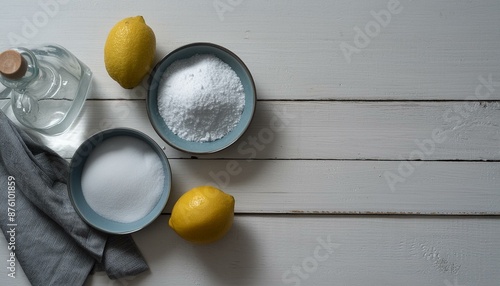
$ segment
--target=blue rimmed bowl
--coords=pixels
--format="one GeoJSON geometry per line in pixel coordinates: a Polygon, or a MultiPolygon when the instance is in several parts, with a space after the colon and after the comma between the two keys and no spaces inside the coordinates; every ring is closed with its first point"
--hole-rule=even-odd
{"type": "Polygon", "coordinates": [[[143,228],[151,223],[160,215],[168,200],[171,188],[171,170],[166,156],[161,147],[157,145],[155,141],[146,135],[136,130],[124,128],[117,128],[103,131],[92,136],[80,145],[70,163],[70,171],[68,183],[69,196],[76,212],[83,220],[93,227],[104,232],[114,234],[126,234],[135,232],[143,228]],[[82,185],[81,181],[84,167],[87,160],[94,150],[101,144],[107,140],[117,136],[124,136],[136,138],[148,144],[158,155],[162,163],[165,178],[162,193],[158,201],[153,208],[147,215],[136,221],[129,223],[124,223],[110,220],[96,213],[88,204],[83,194],[82,185]]]}
{"type": "Polygon", "coordinates": [[[190,153],[199,154],[205,154],[218,152],[230,146],[238,140],[248,128],[253,118],[255,112],[256,102],[256,90],[253,78],[249,70],[240,58],[228,49],[212,43],[193,43],[181,47],[173,51],[161,60],[154,68],[148,80],[147,109],[149,119],[153,127],[159,136],[169,145],[179,150],[190,153]],[[245,97],[245,106],[239,123],[225,136],[217,140],[209,142],[201,142],[189,141],[181,138],[172,132],[166,124],[159,111],[158,104],[158,91],[163,74],[171,64],[178,60],[189,58],[197,54],[212,54],[230,66],[236,73],[240,79],[244,89],[245,97]]]}

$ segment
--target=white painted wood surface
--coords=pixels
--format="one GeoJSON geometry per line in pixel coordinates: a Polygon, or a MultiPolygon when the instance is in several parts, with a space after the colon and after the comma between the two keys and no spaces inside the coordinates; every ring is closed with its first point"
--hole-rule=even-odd
{"type": "MultiPolygon", "coordinates": [[[[500,220],[489,217],[431,217],[393,216],[381,217],[339,216],[335,217],[321,216],[283,216],[237,215],[232,229],[224,239],[212,245],[198,246],[187,243],[181,239],[167,227],[168,216],[164,215],[147,228],[133,236],[151,266],[151,271],[134,277],[111,281],[102,273],[91,276],[87,282],[86,286],[135,285],[347,285],[403,285],[410,286],[433,285],[439,286],[478,285],[496,285],[500,279],[498,269],[499,257],[496,249],[500,248],[500,220]]],[[[13,286],[26,285],[26,280],[21,273],[17,279],[3,280],[13,286]]],[[[0,243],[1,250],[7,246],[3,239],[0,243]]]]}
{"type": "Polygon", "coordinates": [[[210,184],[222,188],[236,197],[236,213],[291,213],[334,214],[359,213],[363,214],[382,213],[443,214],[500,214],[500,163],[471,162],[467,163],[447,162],[426,162],[416,166],[414,172],[396,183],[392,189],[386,176],[392,172],[399,175],[398,168],[407,168],[398,161],[369,161],[289,160],[236,161],[224,160],[170,160],[174,179],[171,198],[165,210],[169,214],[175,200],[194,185],[210,184]],[[233,166],[235,161],[241,169],[241,174],[228,176],[228,166],[233,166]]]}
{"type": "MultiPolygon", "coordinates": [[[[331,1],[251,1],[239,0],[232,3],[241,3],[223,15],[222,21],[214,7],[214,1],[120,1],[119,5],[111,1],[98,1],[60,0],[59,11],[35,28],[32,34],[28,28],[23,34],[24,20],[32,22],[41,10],[40,5],[23,1],[9,2],[9,13],[2,13],[1,49],[12,43],[7,37],[10,32],[31,43],[46,42],[58,42],[78,55],[94,72],[99,90],[93,98],[132,98],[145,95],[142,91],[125,91],[111,81],[103,66],[103,44],[110,29],[117,20],[130,15],[141,14],[155,31],[158,42],[158,58],[162,57],[175,48],[191,42],[208,41],[226,46],[240,56],[250,68],[258,84],[259,96],[263,99],[415,99],[444,99],[461,100],[474,95],[480,76],[486,77],[491,73],[498,83],[500,79],[500,38],[497,0],[469,1],[420,1],[400,0],[400,13],[391,15],[391,21],[354,56],[349,64],[340,48],[342,41],[355,47],[356,27],[364,30],[366,25],[375,20],[371,13],[386,10],[389,0],[331,1]]],[[[500,99],[499,86],[495,92],[491,93],[489,99],[500,99]]],[[[481,90],[483,98],[487,91],[481,90]]]]}
{"type": "MultiPolygon", "coordinates": [[[[85,285],[459,285],[498,285],[500,260],[499,230],[500,196],[500,52],[500,2],[496,0],[446,1],[375,0],[299,1],[157,1],[46,0],[38,2],[12,1],[0,20],[1,51],[21,39],[29,44],[56,42],[68,48],[94,71],[94,89],[75,125],[63,136],[38,138],[69,160],[81,142],[95,132],[112,127],[129,127],[145,132],[163,146],[172,166],[174,178],[171,198],[162,216],[153,225],[133,235],[151,267],[151,271],[134,278],[110,281],[102,273],[90,278],[85,285]],[[120,18],[142,14],[157,36],[157,60],[183,44],[201,41],[213,42],[229,48],[245,61],[256,80],[259,101],[255,120],[243,138],[227,151],[195,158],[169,147],[157,136],[149,123],[145,108],[145,84],[133,90],[122,90],[106,73],[103,63],[103,45],[109,30],[120,18]],[[181,240],[167,226],[168,215],[175,200],[188,189],[205,182],[218,185],[236,198],[236,216],[234,228],[221,242],[208,246],[193,246],[181,240]],[[315,255],[315,249],[329,236],[335,247],[326,259],[315,255]],[[227,164],[237,164],[241,171],[236,175],[227,175],[227,164]],[[226,12],[218,13],[213,3],[232,3],[226,12]],[[349,58],[343,51],[348,45],[356,50],[349,58]],[[252,145],[250,137],[258,138],[258,145],[252,145]]],[[[0,271],[0,285],[28,285],[24,272],[19,269],[18,278],[8,278],[6,270],[0,271]]],[[[7,256],[6,242],[0,239],[0,259],[7,256]]]]}
{"type": "MultiPolygon", "coordinates": [[[[219,153],[197,157],[204,158],[277,159],[321,159],[354,160],[500,160],[500,102],[336,102],[326,101],[316,102],[260,101],[257,106],[255,117],[248,131],[239,142],[219,153]],[[255,144],[250,137],[256,138],[255,144]]],[[[108,128],[125,127],[137,129],[152,137],[163,146],[167,146],[155,132],[149,121],[144,100],[88,100],[77,124],[65,134],[57,137],[48,137],[40,136],[45,143],[66,158],[71,158],[78,147],[85,139],[99,131],[108,128]]],[[[183,153],[172,148],[166,148],[165,152],[169,158],[191,158],[190,154],[183,153]]]]}

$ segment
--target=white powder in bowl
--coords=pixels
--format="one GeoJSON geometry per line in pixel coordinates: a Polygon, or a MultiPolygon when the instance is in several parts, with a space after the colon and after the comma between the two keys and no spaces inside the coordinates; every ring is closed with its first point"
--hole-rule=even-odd
{"type": "Polygon", "coordinates": [[[89,156],[84,166],[81,181],[82,192],[87,203],[95,212],[103,217],[117,222],[128,223],[136,221],[144,217],[153,209],[160,199],[164,185],[164,169],[159,156],[148,144],[137,138],[125,136],[116,136],[103,141],[101,145],[97,146],[89,156]]]}
{"type": "Polygon", "coordinates": [[[160,82],[158,92],[158,105],[159,111],[166,124],[171,131],[182,139],[189,141],[203,142],[214,141],[223,137],[231,131],[239,122],[245,105],[245,95],[241,80],[230,66],[212,54],[198,54],[188,58],[175,61],[165,71],[160,82]]]}

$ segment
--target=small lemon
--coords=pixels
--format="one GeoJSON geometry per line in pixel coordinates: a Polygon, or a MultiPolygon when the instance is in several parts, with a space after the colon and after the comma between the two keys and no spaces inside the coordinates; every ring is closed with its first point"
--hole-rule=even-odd
{"type": "Polygon", "coordinates": [[[155,35],[151,28],[146,24],[142,16],[136,16],[123,19],[114,26],[109,33],[104,48],[104,60],[106,69],[109,75],[123,87],[129,89],[138,86],[147,73],[151,70],[153,64],[156,47],[156,40],[155,35]]]}
{"type": "Polygon", "coordinates": [[[174,205],[169,223],[169,226],[181,237],[191,242],[198,243],[210,243],[220,239],[228,232],[232,225],[234,216],[234,208],[235,202],[234,197],[216,188],[209,186],[201,186],[192,189],[182,195],[174,205]]]}

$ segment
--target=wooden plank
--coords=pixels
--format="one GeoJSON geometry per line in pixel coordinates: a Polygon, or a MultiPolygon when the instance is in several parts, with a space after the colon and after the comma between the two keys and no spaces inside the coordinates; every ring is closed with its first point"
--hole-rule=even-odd
{"type": "Polygon", "coordinates": [[[173,205],[184,192],[199,185],[214,185],[236,197],[236,213],[302,213],[323,214],[327,213],[352,214],[392,213],[435,214],[500,214],[500,162],[427,162],[414,166],[413,172],[409,172],[407,162],[388,161],[344,161],[264,160],[260,161],[228,160],[170,160],[173,176],[172,192],[165,211],[170,212],[173,205]]]}
{"type": "MultiPolygon", "coordinates": [[[[271,159],[277,158],[293,159],[416,160],[500,160],[500,102],[293,102],[259,102],[255,118],[246,134],[230,148],[216,154],[199,157],[210,158],[271,159]]],[[[175,150],[162,141],[156,134],[148,120],[144,101],[114,101],[87,101],[85,108],[76,125],[63,136],[41,138],[42,141],[65,157],[70,158],[81,143],[91,135],[101,130],[114,127],[125,127],[137,129],[146,133],[164,147],[167,155],[171,158],[188,158],[192,155],[175,150]]]]}
{"type": "MultiPolygon", "coordinates": [[[[366,0],[358,1],[285,1],[271,2],[263,0],[253,1],[234,1],[237,5],[217,10],[213,1],[198,2],[186,1],[142,1],[117,7],[104,1],[63,1],[49,14],[40,6],[26,0],[12,2],[0,28],[0,34],[7,39],[0,44],[0,48],[4,49],[19,42],[36,43],[57,42],[71,50],[94,71],[96,86],[91,98],[143,98],[146,89],[124,90],[109,77],[104,67],[103,48],[109,30],[120,19],[133,15],[132,11],[140,11],[157,35],[157,60],[181,45],[201,41],[213,42],[227,47],[240,56],[250,68],[257,82],[260,99],[409,99],[413,100],[444,99],[462,100],[475,95],[476,88],[482,84],[480,77],[487,78],[490,74],[495,82],[500,82],[500,35],[497,28],[500,22],[497,12],[500,8],[500,2],[493,0],[455,1],[366,0]],[[390,3],[400,3],[390,14],[390,20],[377,20],[376,16],[388,11],[390,3]],[[342,50],[355,50],[350,57],[342,50]],[[372,32],[365,32],[368,25],[372,32]]],[[[491,92],[483,88],[480,94],[485,98],[500,99],[498,83],[491,92]]]]}
{"type": "MultiPolygon", "coordinates": [[[[133,235],[152,270],[138,276],[112,282],[102,273],[91,276],[85,285],[89,286],[120,285],[230,285],[405,285],[410,286],[433,285],[443,286],[456,285],[472,285],[483,286],[496,285],[500,278],[498,270],[500,251],[500,221],[496,218],[451,218],[330,216],[324,217],[298,216],[236,216],[233,228],[223,240],[211,245],[200,246],[189,244],[177,236],[167,225],[168,216],[161,216],[151,226],[133,235]]],[[[15,279],[8,277],[4,268],[0,277],[0,284],[17,286],[29,284],[21,271],[15,279]]],[[[0,239],[0,257],[7,257],[6,240],[0,239]]]]}
{"type": "Polygon", "coordinates": [[[174,204],[181,195],[195,186],[210,185],[217,187],[234,196],[237,202],[235,212],[239,214],[309,214],[316,215],[339,214],[383,215],[389,214],[440,215],[499,215],[500,198],[498,177],[500,166],[499,162],[426,162],[409,168],[406,162],[388,161],[266,160],[253,161],[233,160],[209,160],[169,159],[173,177],[171,193],[163,214],[170,214],[174,204]]]}
{"type": "Polygon", "coordinates": [[[237,202],[235,212],[239,214],[309,214],[316,215],[339,214],[383,215],[389,214],[440,215],[499,215],[500,202],[498,186],[500,163],[496,162],[426,162],[409,168],[406,162],[386,161],[272,160],[247,161],[237,160],[209,160],[169,159],[173,177],[171,193],[163,214],[170,214],[174,204],[181,195],[195,186],[210,185],[217,187],[234,196],[237,202]]]}

